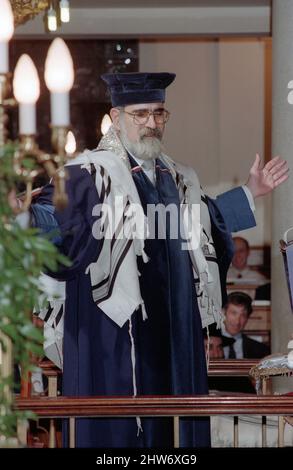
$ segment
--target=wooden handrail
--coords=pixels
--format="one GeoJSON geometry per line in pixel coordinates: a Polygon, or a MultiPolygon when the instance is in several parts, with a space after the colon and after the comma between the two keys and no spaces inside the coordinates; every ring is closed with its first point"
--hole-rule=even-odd
{"type": "Polygon", "coordinates": [[[48,377],[53,376],[57,376],[62,374],[62,370],[49,360],[41,360],[38,364],[38,365],[42,370],[43,374],[48,377]]]}
{"type": "Polygon", "coordinates": [[[249,372],[252,367],[256,365],[259,361],[259,359],[213,359],[210,360],[208,373],[209,376],[249,376],[249,372]]]}
{"type": "Polygon", "coordinates": [[[21,411],[33,411],[40,417],[66,417],[129,416],[192,416],[252,414],[263,415],[293,415],[293,396],[281,396],[271,395],[263,396],[231,394],[229,396],[225,395],[178,396],[116,397],[65,397],[51,398],[47,397],[37,398],[17,398],[15,407],[21,411]]]}
{"type": "MultiPolygon", "coordinates": [[[[242,376],[242,375],[247,376],[249,375],[249,370],[255,365],[259,362],[259,359],[235,359],[231,360],[227,359],[211,359],[210,361],[208,374],[211,376],[227,375],[242,376]]],[[[54,365],[51,361],[47,360],[42,360],[38,364],[42,371],[46,376],[55,376],[61,374],[62,372],[59,368],[54,365]]]]}
{"type": "MultiPolygon", "coordinates": [[[[249,373],[250,369],[258,363],[259,359],[235,359],[231,360],[227,359],[212,359],[209,364],[208,377],[225,376],[242,376],[249,377],[249,373]]],[[[43,374],[49,378],[57,378],[57,376],[62,374],[62,371],[49,360],[41,360],[38,365],[42,370],[43,374]]],[[[22,379],[21,398],[26,398],[30,396],[31,389],[30,382],[22,379]]]]}

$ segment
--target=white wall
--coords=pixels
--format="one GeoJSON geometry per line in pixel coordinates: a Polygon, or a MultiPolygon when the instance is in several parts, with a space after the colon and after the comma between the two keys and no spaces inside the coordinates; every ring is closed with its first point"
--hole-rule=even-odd
{"type": "MultiPolygon", "coordinates": [[[[264,144],[264,42],[260,39],[228,40],[159,41],[155,42],[147,41],[140,42],[140,71],[171,71],[177,74],[176,81],[168,88],[166,107],[171,111],[172,115],[166,129],[165,140],[167,151],[172,157],[194,167],[206,192],[212,196],[237,184],[244,184],[257,151],[263,156],[264,144]]],[[[257,217],[258,227],[242,234],[254,245],[270,241],[270,234],[264,222],[269,219],[270,207],[269,201],[257,200],[257,217]]]]}

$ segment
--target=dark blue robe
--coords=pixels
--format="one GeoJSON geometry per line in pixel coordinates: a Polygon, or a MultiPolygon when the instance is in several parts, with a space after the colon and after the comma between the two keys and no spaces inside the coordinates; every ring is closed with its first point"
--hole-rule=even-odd
{"type": "MultiPolygon", "coordinates": [[[[62,269],[54,276],[61,280],[66,280],[67,299],[65,308],[63,392],[64,396],[133,395],[133,382],[131,358],[131,346],[128,321],[121,329],[93,303],[89,275],[84,274],[87,266],[98,258],[99,242],[92,237],[91,228],[96,219],[92,215],[92,209],[99,200],[94,181],[89,173],[78,166],[72,166],[68,168],[70,176],[67,186],[70,203],[65,210],[54,214],[61,232],[62,241],[60,249],[73,260],[71,268],[62,269]]],[[[196,296],[190,259],[187,251],[181,249],[181,239],[170,239],[168,222],[166,226],[167,239],[146,240],[145,250],[151,261],[145,264],[138,257],[141,290],[149,319],[144,321],[140,309],[132,315],[132,330],[135,343],[137,395],[188,395],[208,393],[207,375],[201,323],[196,296]]],[[[76,430],[76,444],[80,447],[173,447],[173,424],[170,418],[142,418],[142,430],[137,437],[137,424],[135,418],[108,419],[78,419],[76,430]]],[[[147,204],[179,204],[178,192],[170,172],[162,170],[163,164],[158,161],[155,188],[142,171],[132,173],[144,210],[147,204]]],[[[182,418],[180,422],[180,446],[209,446],[209,420],[205,418],[182,418]]],[[[218,255],[222,260],[223,272],[227,269],[231,255],[231,240],[222,217],[216,205],[211,201],[207,201],[212,215],[214,235],[218,240],[218,255]]],[[[52,193],[52,186],[47,185],[32,211],[38,224],[40,207],[49,207],[52,193]]],[[[242,203],[247,204],[241,195],[242,203]]],[[[254,224],[251,218],[249,225],[254,224]]]]}

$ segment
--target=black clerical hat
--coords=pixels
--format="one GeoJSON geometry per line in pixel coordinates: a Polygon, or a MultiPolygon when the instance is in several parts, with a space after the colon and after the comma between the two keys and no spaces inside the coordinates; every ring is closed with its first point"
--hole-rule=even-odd
{"type": "MultiPolygon", "coordinates": [[[[209,336],[212,337],[217,337],[222,338],[222,343],[223,347],[232,345],[233,343],[234,345],[235,339],[233,338],[224,336],[221,332],[221,329],[216,327],[216,323],[212,323],[214,324],[209,325],[208,330],[209,328],[209,336]]],[[[207,328],[203,328],[204,337],[207,338],[207,328]]]]}
{"type": "Polygon", "coordinates": [[[163,102],[165,102],[165,88],[174,81],[176,75],[173,73],[108,73],[101,76],[101,77],[108,85],[111,96],[111,100],[114,107],[119,106],[124,106],[132,104],[163,102]]]}

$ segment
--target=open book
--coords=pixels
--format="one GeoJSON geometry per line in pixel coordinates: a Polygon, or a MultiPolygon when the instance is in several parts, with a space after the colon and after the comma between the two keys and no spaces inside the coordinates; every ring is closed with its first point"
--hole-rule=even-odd
{"type": "Polygon", "coordinates": [[[284,233],[283,238],[280,242],[280,246],[281,252],[283,256],[285,271],[287,282],[290,299],[292,314],[293,312],[293,226],[284,233]]]}

